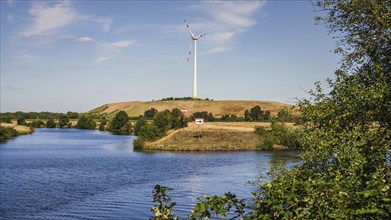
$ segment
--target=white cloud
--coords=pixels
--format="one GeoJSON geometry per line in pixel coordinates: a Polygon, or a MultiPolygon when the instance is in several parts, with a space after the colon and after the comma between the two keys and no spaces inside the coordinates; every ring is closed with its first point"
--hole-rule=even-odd
{"type": "Polygon", "coordinates": [[[239,35],[249,30],[249,29],[258,22],[252,17],[265,5],[266,1],[206,1],[206,0],[191,6],[187,9],[201,13],[205,13],[206,18],[194,22],[194,21],[189,24],[194,33],[198,35],[200,31],[207,34],[204,40],[207,48],[210,49],[205,53],[218,53],[231,51],[234,47],[239,35]]]}
{"type": "Polygon", "coordinates": [[[109,44],[109,46],[113,48],[120,49],[128,47],[136,42],[132,40],[123,40],[121,41],[120,41],[109,44]]]}
{"type": "Polygon", "coordinates": [[[29,11],[30,13],[32,22],[30,26],[26,28],[21,34],[25,37],[27,37],[39,40],[45,43],[51,43],[60,40],[71,40],[81,42],[91,42],[94,40],[89,37],[83,37],[71,35],[65,35],[62,33],[72,32],[72,26],[88,25],[92,22],[102,25],[102,30],[106,32],[111,30],[112,18],[100,17],[93,15],[82,15],[82,13],[72,7],[71,3],[67,0],[62,1],[41,1],[32,3],[29,11]]]}
{"type": "Polygon", "coordinates": [[[13,5],[15,2],[15,0],[7,0],[7,2],[9,6],[13,6],[13,5]]]}
{"type": "Polygon", "coordinates": [[[76,41],[87,43],[89,42],[93,42],[95,40],[89,37],[79,37],[81,38],[77,38],[76,41]]]}
{"type": "Polygon", "coordinates": [[[52,6],[48,6],[45,2],[33,2],[30,9],[30,13],[33,17],[33,25],[24,33],[28,36],[35,36],[47,33],[51,31],[63,28],[67,26],[78,19],[76,11],[70,7],[70,3],[68,1],[64,1],[59,3],[52,6]]]}
{"type": "Polygon", "coordinates": [[[98,46],[98,55],[95,60],[95,63],[100,63],[121,57],[123,57],[123,50],[135,44],[137,42],[133,40],[122,40],[117,42],[109,43],[105,43],[98,46]]]}

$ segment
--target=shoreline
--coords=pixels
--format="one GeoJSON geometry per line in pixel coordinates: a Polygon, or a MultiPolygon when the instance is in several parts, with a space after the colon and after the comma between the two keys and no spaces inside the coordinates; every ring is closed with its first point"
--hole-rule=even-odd
{"type": "MultiPolygon", "coordinates": [[[[256,146],[263,140],[255,131],[256,126],[270,127],[270,123],[231,123],[207,122],[201,127],[194,124],[189,124],[189,126],[183,129],[171,130],[163,137],[155,141],[148,141],[144,142],[144,146],[139,149],[142,151],[153,151],[192,152],[198,152],[202,151],[206,152],[217,151],[261,151],[263,150],[256,146]],[[198,138],[200,134],[202,138],[198,138]]],[[[272,150],[291,150],[290,148],[276,145],[272,150]]]]}

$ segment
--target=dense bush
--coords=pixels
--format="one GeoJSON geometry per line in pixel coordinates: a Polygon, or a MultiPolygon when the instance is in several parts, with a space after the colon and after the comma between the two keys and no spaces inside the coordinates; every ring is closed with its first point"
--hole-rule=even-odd
{"type": "Polygon", "coordinates": [[[165,132],[169,130],[172,126],[172,117],[170,111],[166,110],[166,111],[159,112],[156,114],[155,115],[153,119],[153,123],[159,130],[161,134],[165,134],[165,132]]]}
{"type": "Polygon", "coordinates": [[[143,126],[147,124],[147,119],[146,121],[145,117],[141,117],[143,116],[139,117],[134,126],[133,133],[136,137],[137,136],[139,135],[139,131],[141,128],[143,126]]]}
{"type": "Polygon", "coordinates": [[[272,150],[274,146],[280,146],[287,147],[293,149],[297,149],[301,147],[300,142],[300,138],[302,137],[303,133],[302,129],[298,128],[292,128],[286,127],[285,123],[278,123],[275,119],[271,119],[271,129],[267,129],[261,126],[256,127],[256,133],[261,136],[262,140],[257,146],[259,148],[263,150],[272,150]]]}
{"type": "Polygon", "coordinates": [[[62,115],[59,120],[57,124],[58,128],[68,128],[72,127],[70,125],[70,121],[67,115],[62,115]]]}
{"type": "Polygon", "coordinates": [[[35,120],[31,122],[30,126],[34,128],[41,128],[45,127],[45,122],[41,120],[35,120]]]}
{"type": "Polygon", "coordinates": [[[96,127],[96,123],[94,119],[85,115],[81,115],[76,125],[76,128],[81,129],[87,129],[94,130],[96,127]]]}
{"type": "Polygon", "coordinates": [[[0,143],[2,143],[18,135],[17,131],[14,129],[10,127],[8,127],[0,126],[0,143]]]}
{"type": "Polygon", "coordinates": [[[124,111],[119,111],[114,117],[111,122],[109,127],[109,131],[116,135],[127,135],[131,134],[131,130],[132,128],[130,123],[129,118],[126,112],[124,111]]]}
{"type": "Polygon", "coordinates": [[[52,119],[48,119],[45,126],[47,127],[45,128],[55,128],[56,126],[56,124],[54,120],[52,119]]]}
{"type": "Polygon", "coordinates": [[[145,111],[144,113],[144,117],[152,119],[150,118],[153,118],[158,111],[157,109],[153,108],[150,109],[145,111]]]}
{"type": "Polygon", "coordinates": [[[153,124],[146,124],[140,128],[138,133],[138,137],[144,140],[151,141],[155,140],[164,135],[160,129],[156,126],[153,124]]]}

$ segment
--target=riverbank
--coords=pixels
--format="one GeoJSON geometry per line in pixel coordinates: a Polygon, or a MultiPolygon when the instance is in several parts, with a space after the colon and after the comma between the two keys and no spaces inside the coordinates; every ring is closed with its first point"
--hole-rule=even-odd
{"type": "Polygon", "coordinates": [[[259,126],[266,127],[270,127],[270,123],[239,122],[225,123],[227,122],[207,122],[201,126],[189,122],[189,126],[183,129],[172,130],[164,137],[156,141],[144,143],[143,149],[150,150],[186,151],[233,151],[254,150],[258,150],[257,145],[261,140],[261,137],[255,133],[255,127],[259,126]]]}
{"type": "Polygon", "coordinates": [[[34,129],[30,127],[18,125],[10,123],[0,123],[0,142],[4,142],[17,136],[22,135],[32,134],[34,131],[34,129]]]}

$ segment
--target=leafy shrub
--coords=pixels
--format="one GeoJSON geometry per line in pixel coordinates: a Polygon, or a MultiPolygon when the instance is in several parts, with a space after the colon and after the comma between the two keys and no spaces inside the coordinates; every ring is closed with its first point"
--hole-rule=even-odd
{"type": "Polygon", "coordinates": [[[110,126],[109,131],[116,135],[127,135],[131,134],[131,125],[129,121],[129,118],[126,112],[124,111],[119,111],[114,117],[111,122],[109,128],[110,126]]]}
{"type": "Polygon", "coordinates": [[[289,128],[283,125],[285,123],[277,123],[274,119],[271,122],[271,129],[269,130],[261,126],[257,127],[255,132],[262,137],[262,141],[256,145],[258,148],[264,150],[272,150],[275,145],[277,145],[292,148],[296,148],[294,149],[300,148],[301,145],[299,141],[303,133],[302,129],[294,128],[289,128]]]}
{"type": "Polygon", "coordinates": [[[79,118],[79,119],[76,125],[76,128],[81,129],[87,129],[94,130],[96,127],[96,123],[94,119],[90,117],[83,115],[79,118]]]}
{"type": "Polygon", "coordinates": [[[56,124],[54,120],[52,119],[48,119],[48,121],[46,123],[46,128],[55,128],[56,126],[56,124]]]}
{"type": "Polygon", "coordinates": [[[10,127],[8,127],[0,126],[0,143],[2,143],[18,135],[17,131],[14,129],[10,127]]]}
{"type": "Polygon", "coordinates": [[[139,131],[138,133],[138,137],[144,140],[151,141],[155,140],[162,136],[163,134],[159,128],[153,124],[147,124],[143,126],[142,126],[139,131]]]}
{"type": "Polygon", "coordinates": [[[144,140],[142,138],[138,137],[138,138],[133,140],[133,144],[134,150],[139,150],[143,148],[144,146],[144,140]]]}

